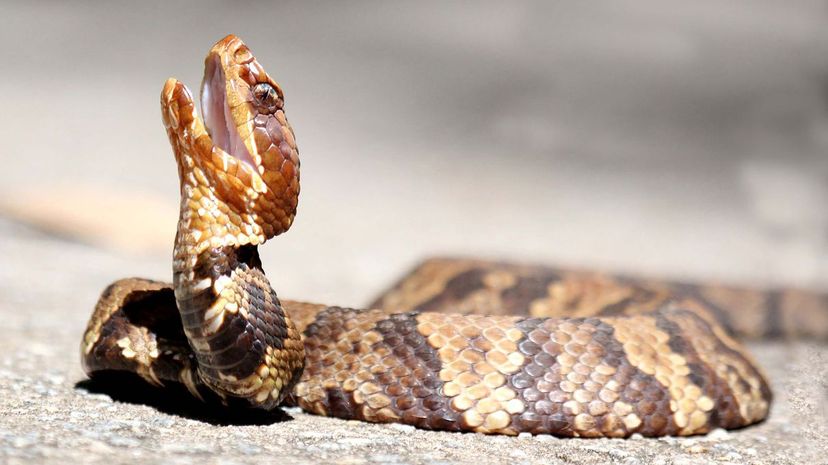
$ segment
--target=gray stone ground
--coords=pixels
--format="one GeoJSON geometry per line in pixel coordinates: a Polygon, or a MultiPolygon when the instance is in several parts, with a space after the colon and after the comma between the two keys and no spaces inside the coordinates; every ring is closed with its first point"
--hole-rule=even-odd
{"type": "Polygon", "coordinates": [[[77,358],[81,330],[102,287],[125,275],[168,279],[177,200],[175,169],[158,115],[158,93],[166,77],[175,76],[197,89],[204,52],[228,31],[240,35],[283,87],[303,160],[300,211],[292,231],[262,248],[264,265],[281,296],[344,305],[362,305],[408,267],[429,254],[481,255],[656,276],[828,289],[828,27],[824,0],[699,0],[622,0],[613,2],[479,1],[472,6],[439,2],[93,2],[32,2],[0,1],[0,104],[0,463],[66,462],[263,463],[825,463],[828,348],[825,343],[756,343],[750,347],[770,376],[776,396],[770,420],[754,428],[688,439],[562,440],[545,437],[508,438],[431,432],[326,419],[290,412],[290,417],[234,418],[133,386],[128,392],[85,383],[77,358]]]}
{"type": "Polygon", "coordinates": [[[0,253],[5,265],[0,272],[0,422],[0,463],[17,464],[40,463],[281,463],[404,464],[493,463],[538,464],[575,463],[663,464],[718,463],[827,463],[828,430],[825,423],[828,401],[828,345],[805,343],[760,343],[750,347],[769,374],[776,397],[770,418],[762,424],[739,431],[718,430],[706,436],[677,439],[582,440],[537,436],[504,437],[424,431],[401,425],[377,425],[318,417],[291,410],[284,416],[230,416],[217,410],[204,411],[201,405],[179,394],[168,397],[134,382],[131,390],[87,382],[79,366],[79,342],[88,312],[105,282],[127,270],[136,274],[152,274],[154,264],[53,237],[0,218],[0,253]]]}

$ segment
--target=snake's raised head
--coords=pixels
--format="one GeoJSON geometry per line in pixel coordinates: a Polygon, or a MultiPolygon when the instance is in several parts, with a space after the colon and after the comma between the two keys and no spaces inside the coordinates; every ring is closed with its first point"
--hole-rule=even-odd
{"type": "Polygon", "coordinates": [[[201,90],[203,121],[197,116],[191,94],[184,85],[174,79],[167,80],[161,98],[165,125],[178,162],[183,198],[196,197],[200,205],[192,204],[199,215],[209,211],[213,203],[219,211],[227,210],[233,227],[228,233],[239,237],[242,243],[259,243],[288,229],[295,216],[299,191],[299,159],[293,132],[285,116],[282,89],[264,70],[244,43],[232,34],[213,45],[205,60],[205,73],[201,90]]]}

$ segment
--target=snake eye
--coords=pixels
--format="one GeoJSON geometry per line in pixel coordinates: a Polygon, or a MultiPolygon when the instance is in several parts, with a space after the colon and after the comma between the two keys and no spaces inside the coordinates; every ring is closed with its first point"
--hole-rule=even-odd
{"type": "Polygon", "coordinates": [[[258,83],[253,87],[252,91],[255,101],[260,105],[268,110],[273,111],[281,107],[281,100],[277,91],[270,83],[258,83]]]}

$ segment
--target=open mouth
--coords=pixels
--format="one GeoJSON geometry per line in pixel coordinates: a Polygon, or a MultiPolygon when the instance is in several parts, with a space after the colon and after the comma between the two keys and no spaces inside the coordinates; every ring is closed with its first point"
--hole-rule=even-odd
{"type": "Polygon", "coordinates": [[[207,130],[214,144],[236,159],[248,164],[255,171],[256,164],[248,148],[240,136],[227,101],[226,88],[226,77],[220,62],[220,57],[215,56],[207,63],[201,91],[201,105],[204,122],[207,130]]]}

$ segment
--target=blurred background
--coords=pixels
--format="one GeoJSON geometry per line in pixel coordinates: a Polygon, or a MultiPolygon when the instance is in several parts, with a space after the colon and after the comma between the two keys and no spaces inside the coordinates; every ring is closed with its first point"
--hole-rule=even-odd
{"type": "Polygon", "coordinates": [[[261,248],[265,267],[282,297],[360,306],[418,260],[432,254],[473,255],[683,279],[828,288],[828,2],[807,0],[547,2],[257,2],[3,2],[0,6],[2,50],[0,150],[0,294],[17,292],[19,302],[36,297],[37,284],[45,275],[52,283],[81,286],[91,302],[108,280],[137,274],[168,281],[178,198],[177,173],[160,119],[158,96],[166,77],[177,77],[198,91],[205,52],[227,32],[239,35],[286,92],[286,112],[294,127],[302,161],[302,195],[293,230],[261,248]]]}

